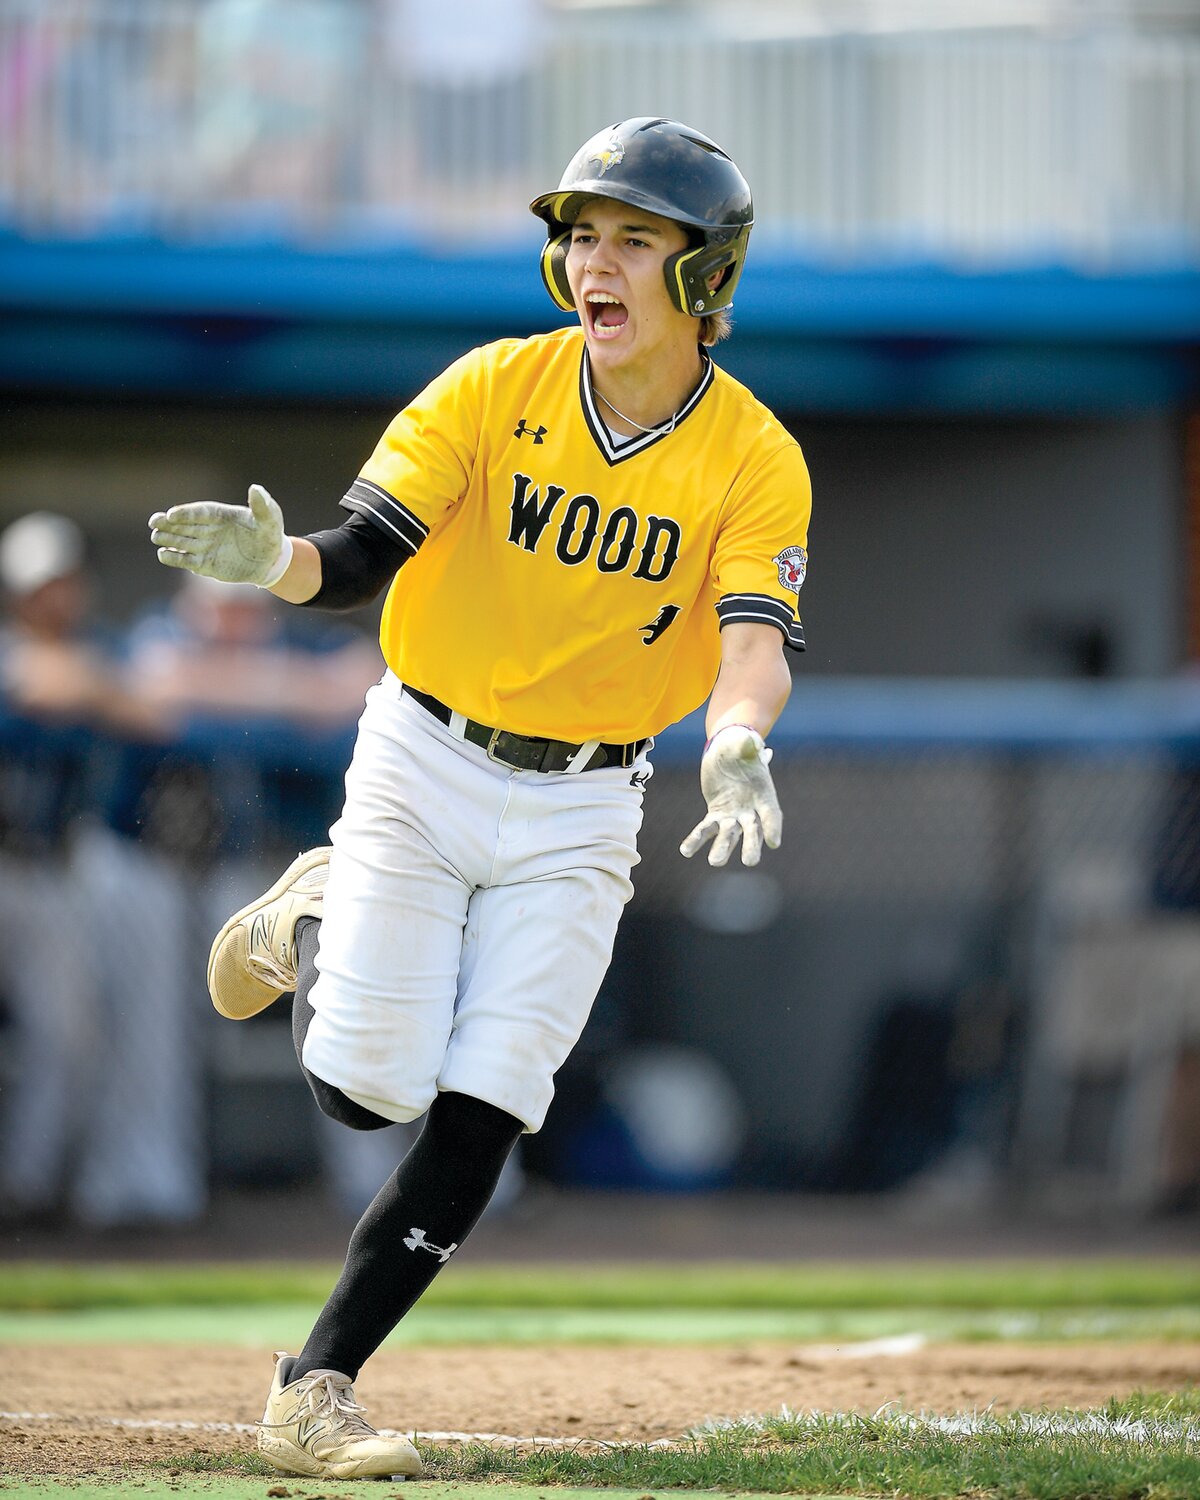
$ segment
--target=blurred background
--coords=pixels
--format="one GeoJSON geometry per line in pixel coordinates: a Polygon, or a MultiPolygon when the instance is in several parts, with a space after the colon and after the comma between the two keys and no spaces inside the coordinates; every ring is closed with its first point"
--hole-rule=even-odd
{"type": "Polygon", "coordinates": [[[816,1216],[836,1204],[917,1224],[1200,1223],[1200,7],[1196,0],[676,0],[0,0],[0,1204],[8,1250],[222,1223],[230,1203],[319,1204],[326,1224],[353,1217],[396,1158],[395,1142],[325,1130],[297,1074],[282,1010],[234,1028],[208,1008],[203,968],[214,929],[333,821],[363,690],[380,672],[373,615],[310,618],[254,591],[177,580],[156,564],[144,523],[154,508],[268,486],[298,533],[337,523],[337,503],[394,411],[465,347],[560,321],[539,283],[539,225],[525,209],[589,134],[631,114],[682,117],[729,149],[754,187],[758,220],[723,364],[776,410],[805,448],[815,484],[810,578],[801,601],[809,645],[773,744],[788,838],[760,870],[715,872],[681,861],[675,847],[698,813],[699,723],[682,724],[659,742],[637,883],[606,985],[541,1136],[526,1141],[495,1211],[515,1218],[567,1196],[685,1208],[723,1194],[816,1216]]]}

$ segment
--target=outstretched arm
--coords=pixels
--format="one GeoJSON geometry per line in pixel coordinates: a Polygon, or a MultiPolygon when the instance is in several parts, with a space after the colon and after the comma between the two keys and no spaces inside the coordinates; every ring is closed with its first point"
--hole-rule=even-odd
{"type": "Polygon", "coordinates": [[[782,634],[771,624],[732,623],[723,629],[721,664],[706,715],[707,742],[700,769],[701,788],[707,802],[707,814],[682,843],[681,852],[689,858],[712,838],[709,864],[724,865],[740,839],[743,865],[757,865],[764,841],[770,849],[780,846],[783,819],[769,771],[770,752],[764,742],[789,696],[791,680],[784,656],[782,634]]]}

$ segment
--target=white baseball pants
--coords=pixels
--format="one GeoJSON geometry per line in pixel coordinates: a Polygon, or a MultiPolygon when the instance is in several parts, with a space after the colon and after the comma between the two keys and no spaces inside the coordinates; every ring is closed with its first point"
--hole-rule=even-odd
{"type": "Polygon", "coordinates": [[[390,671],[368,694],[347,779],[345,807],[330,836],[333,846],[304,1060],[306,1068],[366,1108],[395,1121],[413,1120],[427,1109],[438,1090],[458,1091],[488,1102],[539,1130],[553,1094],[553,1077],[579,1038],[610,960],[620,912],[631,895],[643,792],[630,778],[650,770],[643,755],[634,767],[551,774],[508,769],[453,733],[407,695],[390,671]]]}

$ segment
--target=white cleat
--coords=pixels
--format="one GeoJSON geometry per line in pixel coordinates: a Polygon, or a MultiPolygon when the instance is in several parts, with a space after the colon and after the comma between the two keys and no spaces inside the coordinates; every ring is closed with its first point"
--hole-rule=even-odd
{"type": "Polygon", "coordinates": [[[414,1444],[401,1436],[383,1437],[364,1420],[348,1376],[329,1370],[314,1370],[289,1384],[288,1379],[296,1358],[276,1352],[274,1378],[262,1421],[258,1428],[258,1449],[266,1461],[286,1474],[339,1479],[421,1477],[424,1468],[414,1444]]]}
{"type": "Polygon", "coordinates": [[[208,987],[214,1008],[228,1019],[243,1020],[260,1013],[283,994],[294,990],[298,979],[298,957],[295,938],[295,925],[301,916],[321,917],[331,849],[323,846],[300,855],[270,890],[232,916],[215,938],[210,951],[207,973],[208,987]]]}

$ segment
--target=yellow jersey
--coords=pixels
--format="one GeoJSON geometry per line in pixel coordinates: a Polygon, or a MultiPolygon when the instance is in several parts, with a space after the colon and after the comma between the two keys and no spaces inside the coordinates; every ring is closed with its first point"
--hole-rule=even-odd
{"type": "Polygon", "coordinates": [[[628,742],[656,734],[700,705],[712,690],[720,660],[720,625],[745,620],[775,624],[791,647],[804,649],[797,599],[805,568],[811,485],[799,446],[766,407],[704,355],[704,377],[672,421],[631,439],[613,436],[600,416],[582,333],[578,328],[478,347],[457,360],[394,418],[341,505],[368,518],[412,554],[391,583],[380,624],[385,662],[400,679],[474,720],[515,733],[574,742],[628,742]]]}

